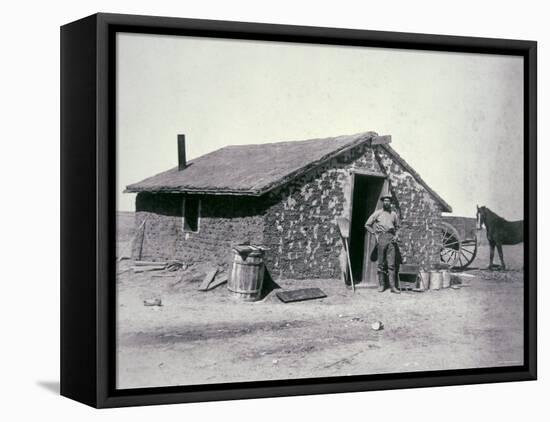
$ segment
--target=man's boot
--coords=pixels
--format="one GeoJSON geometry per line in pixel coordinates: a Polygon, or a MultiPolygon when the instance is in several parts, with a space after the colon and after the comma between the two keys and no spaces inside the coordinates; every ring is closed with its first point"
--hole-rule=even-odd
{"type": "Polygon", "coordinates": [[[401,293],[399,289],[396,286],[395,272],[389,272],[389,279],[390,289],[391,293],[397,293],[397,294],[401,293]]]}
{"type": "Polygon", "coordinates": [[[384,273],[382,272],[378,272],[378,284],[379,282],[378,292],[384,292],[385,290],[385,280],[384,273]]]}

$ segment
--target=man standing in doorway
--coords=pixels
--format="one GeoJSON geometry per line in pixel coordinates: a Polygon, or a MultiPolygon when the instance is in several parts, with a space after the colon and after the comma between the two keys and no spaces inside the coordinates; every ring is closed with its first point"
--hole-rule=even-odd
{"type": "Polygon", "coordinates": [[[375,236],[377,244],[378,263],[377,267],[379,287],[377,292],[383,292],[385,289],[385,268],[387,268],[388,277],[390,288],[392,293],[400,293],[400,291],[396,286],[395,268],[396,266],[396,248],[397,236],[400,224],[398,214],[392,210],[392,197],[388,194],[384,194],[380,199],[383,204],[383,208],[376,210],[368,219],[365,225],[366,230],[375,236]]]}

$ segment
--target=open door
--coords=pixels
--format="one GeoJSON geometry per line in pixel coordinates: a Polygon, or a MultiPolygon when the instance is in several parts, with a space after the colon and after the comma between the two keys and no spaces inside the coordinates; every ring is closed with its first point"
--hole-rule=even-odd
{"type": "MultiPolygon", "coordinates": [[[[373,251],[376,246],[376,239],[372,234],[365,230],[364,243],[363,269],[362,280],[368,286],[378,287],[377,261],[371,261],[370,258],[373,251]]],[[[388,180],[384,179],[381,189],[377,193],[375,210],[382,208],[382,203],[380,200],[382,193],[389,191],[388,180]]]]}
{"type": "Polygon", "coordinates": [[[384,177],[354,173],[353,188],[351,208],[350,253],[351,264],[354,280],[367,285],[377,285],[376,274],[376,263],[372,263],[369,258],[375,243],[374,238],[364,227],[368,218],[375,210],[381,206],[379,199],[383,191],[384,185],[388,183],[386,178],[384,177]]]}

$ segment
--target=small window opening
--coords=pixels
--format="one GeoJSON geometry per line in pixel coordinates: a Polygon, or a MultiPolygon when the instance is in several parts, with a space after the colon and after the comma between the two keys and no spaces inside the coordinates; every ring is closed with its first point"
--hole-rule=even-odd
{"type": "Polygon", "coordinates": [[[200,200],[196,198],[189,197],[184,199],[183,204],[183,232],[198,232],[199,227],[200,211],[200,200]]]}

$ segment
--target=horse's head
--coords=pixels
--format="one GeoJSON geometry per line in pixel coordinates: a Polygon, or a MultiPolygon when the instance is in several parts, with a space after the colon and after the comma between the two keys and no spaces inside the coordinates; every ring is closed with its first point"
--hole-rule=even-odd
{"type": "Polygon", "coordinates": [[[486,214],[486,207],[484,206],[480,207],[476,205],[477,210],[476,212],[477,226],[477,230],[481,230],[482,229],[484,224],[485,224],[486,214]]]}

